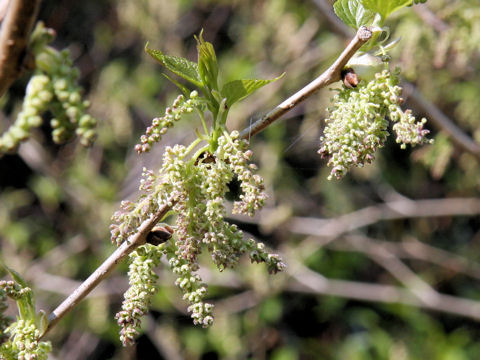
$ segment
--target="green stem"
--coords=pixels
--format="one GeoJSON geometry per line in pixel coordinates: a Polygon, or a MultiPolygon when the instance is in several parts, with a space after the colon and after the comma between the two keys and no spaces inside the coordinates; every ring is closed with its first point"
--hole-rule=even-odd
{"type": "Polygon", "coordinates": [[[205,145],[205,146],[201,148],[192,156],[192,160],[195,162],[201,154],[209,150],[210,146],[211,145],[205,145]]]}
{"type": "Polygon", "coordinates": [[[201,138],[198,138],[194,140],[189,146],[186,150],[186,154],[190,153],[193,149],[193,148],[199,144],[202,140],[201,138]]]}

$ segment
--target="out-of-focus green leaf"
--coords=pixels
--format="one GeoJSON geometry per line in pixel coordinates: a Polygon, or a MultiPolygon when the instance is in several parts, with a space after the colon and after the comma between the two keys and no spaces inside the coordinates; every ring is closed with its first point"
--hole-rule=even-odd
{"type": "MultiPolygon", "coordinates": [[[[25,292],[25,296],[22,297],[16,301],[19,311],[19,315],[22,320],[35,320],[35,302],[33,293],[31,290],[25,292]]],[[[28,288],[28,285],[24,279],[14,270],[10,268],[0,260],[0,265],[8,272],[14,281],[24,288],[28,288]]]]}

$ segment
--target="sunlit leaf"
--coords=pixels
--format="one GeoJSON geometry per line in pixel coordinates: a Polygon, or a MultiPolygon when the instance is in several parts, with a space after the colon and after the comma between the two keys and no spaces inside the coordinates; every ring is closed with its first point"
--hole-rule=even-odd
{"type": "Polygon", "coordinates": [[[160,50],[154,50],[149,48],[147,43],[145,47],[145,51],[149,54],[167,69],[198,87],[203,87],[202,81],[199,75],[198,65],[193,62],[181,57],[172,56],[163,54],[160,50]]]}
{"type": "Polygon", "coordinates": [[[402,8],[412,4],[412,0],[359,0],[365,8],[378,13],[385,19],[392,13],[402,8]]]}
{"type": "Polygon", "coordinates": [[[363,25],[367,26],[371,24],[375,16],[375,12],[365,8],[359,0],[339,0],[334,3],[333,7],[336,14],[345,24],[355,29],[357,29],[363,25]]]}
{"type": "Polygon", "coordinates": [[[262,79],[252,79],[236,80],[226,83],[223,87],[221,91],[222,97],[227,98],[227,105],[228,107],[251,94],[255,91],[264,86],[279,79],[285,75],[283,74],[278,77],[273,79],[266,80],[262,79]]]}
{"type": "Polygon", "coordinates": [[[198,60],[198,71],[199,75],[202,80],[204,85],[207,85],[210,89],[214,90],[218,90],[218,84],[217,80],[218,76],[218,65],[216,56],[215,51],[212,44],[208,42],[203,39],[203,29],[199,36],[194,38],[197,40],[198,60]]]}

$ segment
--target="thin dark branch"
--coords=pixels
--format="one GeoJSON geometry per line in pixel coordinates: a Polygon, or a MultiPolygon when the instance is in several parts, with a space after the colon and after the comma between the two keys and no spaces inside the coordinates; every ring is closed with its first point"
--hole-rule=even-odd
{"type": "Polygon", "coordinates": [[[2,96],[11,85],[22,73],[25,67],[26,51],[31,31],[39,9],[40,0],[10,0],[6,16],[2,24],[0,39],[0,96],[2,96]]]}

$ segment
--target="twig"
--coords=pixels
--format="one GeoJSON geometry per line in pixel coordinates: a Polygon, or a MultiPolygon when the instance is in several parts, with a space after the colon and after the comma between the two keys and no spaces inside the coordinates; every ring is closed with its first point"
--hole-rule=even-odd
{"type": "MultiPolygon", "coordinates": [[[[369,239],[369,242],[378,248],[382,248],[387,250],[398,258],[418,260],[430,263],[441,267],[455,273],[462,273],[475,279],[480,280],[480,264],[479,264],[457,254],[417,241],[412,241],[394,242],[369,239]]],[[[343,241],[340,239],[328,247],[331,249],[343,251],[353,251],[352,247],[348,244],[344,244],[343,241]]]]}
{"type": "MultiPolygon", "coordinates": [[[[66,299],[49,315],[49,323],[46,333],[66,314],[70,311],[100,283],[115,268],[118,263],[139,246],[145,243],[147,235],[155,225],[171,208],[171,206],[164,205],[153,217],[143,223],[139,228],[137,233],[129,238],[128,242],[125,242],[108,258],[66,299]]],[[[341,71],[348,61],[363,44],[371,38],[372,32],[368,29],[362,26],[347,47],[332,65],[321,75],[315,80],[260,119],[250,127],[241,132],[241,137],[247,138],[258,133],[276,120],[285,113],[292,109],[319,89],[339,80],[341,71]]],[[[171,199],[169,203],[174,203],[171,199]]]]}
{"type": "Polygon", "coordinates": [[[372,36],[372,31],[365,27],[361,27],[355,36],[342,53],[330,67],[322,74],[299,91],[287,99],[271,111],[258,120],[249,127],[241,132],[242,138],[248,138],[258,133],[283,115],[319,90],[341,79],[341,72],[347,63],[360,47],[368,41],[372,36]]]}
{"type": "Polygon", "coordinates": [[[480,214],[480,200],[476,198],[451,198],[447,199],[415,200],[401,200],[384,203],[379,205],[371,206],[331,219],[323,219],[303,217],[293,217],[290,221],[289,226],[289,230],[295,233],[300,234],[334,238],[356,229],[376,223],[382,220],[391,220],[407,218],[424,217],[458,216],[463,215],[475,215],[480,214]]]}
{"type": "Polygon", "coordinates": [[[0,96],[2,96],[10,86],[21,74],[25,65],[26,49],[31,31],[39,9],[40,0],[10,0],[8,11],[2,25],[0,37],[0,96]]]}
{"type": "Polygon", "coordinates": [[[440,33],[448,30],[451,27],[430,10],[426,4],[418,4],[413,7],[413,9],[415,12],[424,22],[432,27],[436,31],[440,33]]]}
{"type": "Polygon", "coordinates": [[[409,291],[396,286],[376,284],[352,281],[328,279],[304,267],[299,271],[292,275],[296,282],[288,284],[286,288],[291,291],[334,296],[351,299],[376,302],[408,305],[466,317],[480,322],[480,302],[472,300],[444,294],[438,294],[436,303],[427,303],[421,301],[409,291]]]}
{"type": "Polygon", "coordinates": [[[344,239],[357,251],[365,254],[371,259],[386,270],[424,303],[434,305],[438,300],[438,292],[407,266],[397,257],[387,249],[382,247],[378,247],[366,237],[362,236],[349,236],[344,239]]]}
{"type": "MultiPolygon", "coordinates": [[[[287,291],[299,293],[334,296],[342,298],[380,303],[401,304],[461,316],[472,319],[476,321],[480,321],[480,302],[474,300],[438,293],[435,302],[423,302],[416,296],[406,289],[398,286],[377,284],[365,282],[331,279],[327,278],[320,274],[309,269],[293,256],[288,256],[286,259],[289,265],[286,273],[291,279],[287,282],[283,288],[287,291]]],[[[248,285],[241,281],[237,274],[231,274],[230,278],[222,277],[211,274],[209,282],[216,286],[235,289],[245,289],[248,285]]],[[[206,276],[209,270],[204,269],[202,276],[206,276]]]]}
{"type": "Polygon", "coordinates": [[[130,253],[138,247],[146,242],[146,237],[158,221],[170,210],[171,206],[163,205],[156,214],[142,224],[138,229],[137,233],[133,235],[125,242],[100,265],[82,284],[49,315],[49,322],[48,327],[45,333],[49,331],[62,317],[70,311],[86,296],[104,279],[108,276],[111,271],[130,253]]]}

